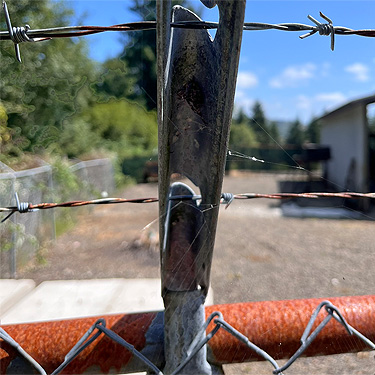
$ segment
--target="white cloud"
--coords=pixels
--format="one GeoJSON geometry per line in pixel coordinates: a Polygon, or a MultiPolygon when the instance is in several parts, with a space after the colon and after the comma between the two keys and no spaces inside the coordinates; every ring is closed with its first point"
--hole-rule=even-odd
{"type": "Polygon", "coordinates": [[[274,88],[296,87],[306,82],[314,77],[317,68],[315,64],[309,63],[305,63],[307,64],[289,66],[283,70],[281,74],[273,78],[269,82],[270,86],[274,88]]]}
{"type": "Polygon", "coordinates": [[[326,103],[329,107],[341,104],[347,99],[345,95],[343,93],[339,92],[333,92],[329,93],[325,93],[317,94],[314,99],[318,102],[322,102],[326,103]]]}
{"type": "Polygon", "coordinates": [[[307,110],[311,110],[313,100],[309,97],[304,95],[299,95],[297,98],[296,105],[298,109],[307,110]]]}
{"type": "Polygon", "coordinates": [[[321,76],[326,77],[328,77],[330,75],[331,71],[331,63],[327,62],[324,62],[321,67],[321,69],[319,69],[321,76]]]}
{"type": "Polygon", "coordinates": [[[367,65],[360,63],[354,63],[345,67],[345,71],[352,74],[353,75],[355,80],[362,82],[366,82],[370,80],[369,73],[369,69],[367,65]]]}
{"type": "Polygon", "coordinates": [[[235,96],[235,106],[237,109],[241,108],[245,110],[246,114],[248,112],[250,108],[252,108],[255,102],[255,101],[253,98],[249,97],[245,91],[241,90],[237,90],[235,96]]]}
{"type": "Polygon", "coordinates": [[[258,79],[257,77],[254,73],[246,71],[241,71],[238,73],[237,82],[237,87],[241,89],[252,88],[258,85],[258,79]]]}
{"type": "Polygon", "coordinates": [[[325,112],[332,110],[345,103],[348,99],[343,93],[336,91],[338,92],[332,92],[320,93],[312,96],[302,95],[298,96],[295,101],[298,115],[304,120],[310,120],[312,116],[321,115],[325,112]]]}

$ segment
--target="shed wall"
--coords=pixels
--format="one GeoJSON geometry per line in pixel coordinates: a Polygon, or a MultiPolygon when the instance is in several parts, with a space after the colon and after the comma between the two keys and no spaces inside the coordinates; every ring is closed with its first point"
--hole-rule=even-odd
{"type": "Polygon", "coordinates": [[[356,191],[363,192],[367,190],[368,161],[367,140],[368,136],[367,131],[366,107],[361,105],[356,105],[335,113],[327,117],[322,120],[321,143],[330,146],[331,150],[331,159],[328,163],[328,180],[336,184],[337,189],[342,190],[346,189],[356,191]]]}

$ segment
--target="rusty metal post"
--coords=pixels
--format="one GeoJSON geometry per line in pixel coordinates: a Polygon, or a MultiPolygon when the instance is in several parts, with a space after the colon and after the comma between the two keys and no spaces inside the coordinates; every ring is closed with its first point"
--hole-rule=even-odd
{"type": "MultiPolygon", "coordinates": [[[[159,195],[161,220],[160,229],[162,292],[165,308],[165,373],[170,374],[186,356],[188,347],[195,336],[204,333],[200,331],[204,321],[204,302],[208,291],[212,258],[226,156],[237,74],[246,0],[229,0],[225,1],[201,0],[207,7],[219,6],[220,21],[214,41],[207,30],[171,28],[169,22],[194,21],[200,20],[194,13],[180,6],[174,6],[170,19],[170,1],[160,0],[158,6],[158,100],[159,138],[159,195]],[[187,185],[180,183],[172,184],[172,177],[176,173],[186,178],[200,190],[201,200],[199,204],[192,197],[195,193],[187,185]],[[175,197],[188,196],[182,199],[175,197]]],[[[211,374],[212,370],[206,360],[205,346],[182,371],[187,374],[211,374]]]]}

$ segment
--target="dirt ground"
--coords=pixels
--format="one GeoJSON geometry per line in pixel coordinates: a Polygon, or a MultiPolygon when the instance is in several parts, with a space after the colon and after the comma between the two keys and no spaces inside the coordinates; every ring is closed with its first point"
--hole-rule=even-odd
{"type": "MultiPolygon", "coordinates": [[[[260,200],[234,201],[228,209],[221,207],[212,269],[211,282],[214,293],[214,302],[218,304],[251,301],[375,294],[375,222],[368,220],[342,220],[286,218],[281,215],[278,201],[260,200]]],[[[32,278],[39,283],[45,280],[66,279],[112,278],[116,277],[127,278],[159,277],[159,255],[157,246],[158,214],[158,203],[98,206],[85,210],[74,228],[60,237],[46,255],[47,264],[19,273],[20,278],[32,278]]],[[[360,353],[306,359],[300,358],[284,373],[293,375],[308,373],[312,375],[331,374],[349,375],[358,374],[375,375],[374,352],[360,353]]],[[[225,178],[223,191],[236,193],[255,192],[269,193],[278,191],[278,181],[289,176],[270,174],[238,174],[225,178]]],[[[226,374],[272,374],[272,366],[268,363],[250,363],[226,366],[226,374]]],[[[157,196],[157,184],[140,184],[119,192],[117,196],[129,198],[157,196]]]]}

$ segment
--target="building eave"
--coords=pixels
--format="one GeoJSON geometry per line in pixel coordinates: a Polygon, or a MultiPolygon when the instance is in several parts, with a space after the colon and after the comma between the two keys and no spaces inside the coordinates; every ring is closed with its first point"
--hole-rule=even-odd
{"type": "Polygon", "coordinates": [[[366,106],[369,104],[375,103],[375,95],[371,95],[366,97],[351,101],[337,108],[330,112],[329,112],[318,118],[318,120],[325,120],[330,117],[336,115],[341,112],[345,111],[353,107],[360,106],[366,106]]]}

